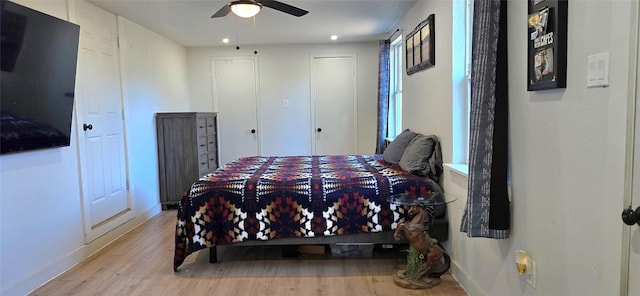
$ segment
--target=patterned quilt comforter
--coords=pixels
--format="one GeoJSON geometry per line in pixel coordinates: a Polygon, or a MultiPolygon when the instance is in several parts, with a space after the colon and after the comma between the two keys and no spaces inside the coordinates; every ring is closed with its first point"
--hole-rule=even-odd
{"type": "Polygon", "coordinates": [[[281,238],[327,236],[395,230],[396,224],[410,218],[404,209],[388,203],[387,198],[394,194],[407,192],[421,194],[442,190],[435,181],[405,172],[399,166],[386,163],[380,155],[340,155],[330,156],[249,157],[239,159],[196,181],[182,199],[177,215],[175,242],[174,271],[180,266],[188,255],[203,248],[251,240],[268,240],[281,238]]]}

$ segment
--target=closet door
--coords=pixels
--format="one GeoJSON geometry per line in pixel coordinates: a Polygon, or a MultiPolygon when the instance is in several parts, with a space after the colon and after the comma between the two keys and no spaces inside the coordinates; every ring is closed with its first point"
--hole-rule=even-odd
{"type": "Polygon", "coordinates": [[[81,1],[74,1],[75,22],[81,26],[76,87],[76,107],[79,157],[81,166],[83,209],[85,239],[88,243],[134,217],[131,198],[128,193],[126,178],[126,163],[123,114],[118,42],[117,43],[118,30],[116,16],[87,2],[81,1]]]}
{"type": "Polygon", "coordinates": [[[357,87],[356,54],[350,55],[330,55],[324,56],[312,55],[311,60],[311,96],[313,109],[312,113],[313,129],[312,146],[316,155],[329,155],[352,154],[357,152],[357,87]]]}
{"type": "Polygon", "coordinates": [[[260,133],[258,121],[258,73],[257,68],[258,62],[257,57],[233,57],[229,58],[213,57],[212,62],[214,105],[218,105],[219,146],[221,166],[240,157],[260,155],[260,133]]]}
{"type": "MultiPolygon", "coordinates": [[[[635,75],[635,84],[631,83],[629,93],[635,95],[634,103],[628,106],[635,106],[635,122],[632,161],[626,164],[632,166],[632,195],[625,200],[624,206],[629,206],[633,210],[640,209],[640,49],[640,5],[636,3],[632,5],[635,15],[632,19],[632,36],[631,41],[633,50],[630,52],[635,52],[636,57],[630,57],[630,61],[635,59],[635,64],[630,75],[635,75]]],[[[634,225],[625,226],[623,242],[623,256],[627,261],[623,263],[623,269],[622,273],[623,281],[628,285],[622,289],[627,289],[627,295],[640,295],[640,221],[634,225]]],[[[637,210],[636,215],[640,215],[637,210]]]]}

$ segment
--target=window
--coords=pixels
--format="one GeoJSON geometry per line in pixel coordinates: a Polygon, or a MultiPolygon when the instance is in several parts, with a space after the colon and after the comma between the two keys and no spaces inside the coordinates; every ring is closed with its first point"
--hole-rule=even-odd
{"type": "Polygon", "coordinates": [[[453,12],[453,32],[452,45],[453,51],[452,55],[453,59],[453,104],[452,108],[453,142],[453,157],[452,162],[457,165],[467,166],[468,162],[469,130],[470,98],[471,98],[471,67],[473,4],[473,0],[455,0],[453,12]]]}
{"type": "Polygon", "coordinates": [[[403,67],[402,63],[403,57],[403,50],[402,33],[390,45],[390,52],[389,50],[390,57],[389,62],[390,66],[389,79],[390,83],[389,92],[389,105],[387,138],[392,139],[402,131],[402,71],[403,67]]]}

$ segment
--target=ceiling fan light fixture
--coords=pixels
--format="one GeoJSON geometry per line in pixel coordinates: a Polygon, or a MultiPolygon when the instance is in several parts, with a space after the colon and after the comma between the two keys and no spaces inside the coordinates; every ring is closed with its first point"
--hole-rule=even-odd
{"type": "Polygon", "coordinates": [[[258,3],[251,1],[234,1],[229,4],[231,11],[238,16],[244,18],[249,18],[254,16],[260,12],[262,5],[258,3]]]}

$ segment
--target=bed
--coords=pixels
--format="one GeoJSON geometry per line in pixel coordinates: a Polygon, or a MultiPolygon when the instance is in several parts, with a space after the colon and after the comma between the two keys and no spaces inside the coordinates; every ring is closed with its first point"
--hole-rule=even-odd
{"type": "MultiPolygon", "coordinates": [[[[216,246],[233,244],[238,245],[277,244],[281,245],[306,244],[328,244],[338,242],[361,242],[394,243],[392,232],[398,223],[410,218],[404,207],[391,204],[386,200],[394,194],[406,192],[420,194],[437,193],[442,199],[442,191],[434,176],[419,175],[403,169],[399,164],[387,162],[382,154],[368,155],[298,156],[269,157],[255,156],[238,159],[197,180],[181,199],[177,214],[175,242],[174,271],[182,264],[187,256],[201,249],[209,248],[212,263],[216,261],[216,246]]],[[[444,208],[439,208],[435,211],[436,223],[432,236],[440,240],[445,240],[448,233],[444,208]]],[[[434,158],[430,154],[426,160],[434,158]]]]}

